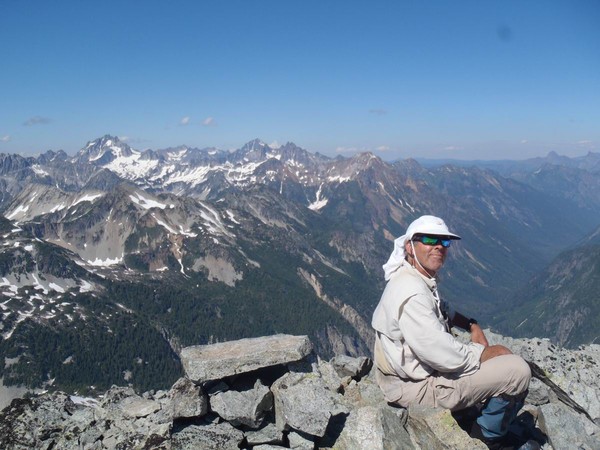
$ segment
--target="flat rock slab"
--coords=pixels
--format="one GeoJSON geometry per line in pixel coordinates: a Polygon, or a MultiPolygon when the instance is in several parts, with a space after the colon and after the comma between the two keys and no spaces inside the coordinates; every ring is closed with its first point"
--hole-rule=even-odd
{"type": "Polygon", "coordinates": [[[312,350],[312,344],[307,336],[298,336],[279,334],[271,336],[244,339],[208,345],[185,347],[181,352],[181,360],[187,377],[196,383],[201,383],[247,372],[267,367],[298,361],[310,354],[312,350]]]}

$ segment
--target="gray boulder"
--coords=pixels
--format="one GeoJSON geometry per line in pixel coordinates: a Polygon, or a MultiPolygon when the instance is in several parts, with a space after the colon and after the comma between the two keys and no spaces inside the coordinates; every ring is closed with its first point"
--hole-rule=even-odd
{"type": "Polygon", "coordinates": [[[360,378],[368,374],[372,366],[372,361],[366,357],[352,357],[345,355],[336,355],[330,362],[340,377],[356,377],[360,378]]]}
{"type": "Polygon", "coordinates": [[[254,429],[259,428],[262,423],[266,413],[272,410],[273,406],[273,396],[268,387],[263,385],[260,380],[256,380],[254,387],[248,390],[239,392],[234,390],[216,393],[210,397],[210,402],[211,410],[235,426],[244,425],[254,429]]]}
{"type": "Polygon", "coordinates": [[[208,381],[221,379],[229,376],[248,372],[266,367],[298,361],[310,354],[313,346],[307,336],[295,336],[279,334],[277,335],[226,342],[209,345],[195,346],[184,348],[181,352],[181,360],[187,377],[196,383],[200,383],[208,381]]]}
{"type": "Polygon", "coordinates": [[[322,360],[319,357],[316,367],[316,371],[323,380],[327,387],[329,389],[334,392],[342,392],[344,388],[351,380],[351,378],[347,377],[344,378],[340,377],[334,367],[330,362],[322,360]]]}
{"type": "Polygon", "coordinates": [[[547,436],[549,442],[554,449],[570,449],[596,450],[600,449],[600,428],[584,416],[576,413],[561,403],[551,403],[540,406],[539,424],[541,429],[547,436]]]}
{"type": "Polygon", "coordinates": [[[335,444],[335,450],[352,450],[359,449],[382,450],[407,450],[415,448],[405,427],[407,422],[407,413],[405,409],[391,407],[384,403],[377,406],[366,406],[353,410],[347,419],[343,430],[335,444]]]}
{"type": "Polygon", "coordinates": [[[208,412],[208,399],[206,394],[202,391],[201,387],[195,384],[190,380],[186,378],[180,378],[172,387],[169,393],[172,415],[173,419],[193,417],[202,417],[208,412]]]}
{"type": "Polygon", "coordinates": [[[182,450],[239,450],[239,444],[243,442],[244,436],[242,432],[226,422],[221,423],[206,421],[199,425],[190,425],[174,431],[171,437],[171,444],[173,449],[182,450]]]}
{"type": "Polygon", "coordinates": [[[161,408],[160,403],[156,401],[139,397],[131,397],[133,398],[124,399],[121,403],[123,410],[123,415],[126,417],[135,419],[149,416],[151,414],[158,412],[161,408]]]}
{"type": "Polygon", "coordinates": [[[289,448],[296,450],[313,450],[315,447],[314,437],[310,436],[302,435],[293,431],[288,433],[289,448]]]}
{"type": "Polygon", "coordinates": [[[364,377],[358,382],[353,380],[344,388],[344,398],[346,402],[357,408],[365,406],[379,406],[386,403],[382,392],[375,380],[373,373],[373,372],[364,377]]]}
{"type": "Polygon", "coordinates": [[[314,436],[323,437],[332,415],[348,412],[348,408],[341,404],[341,396],[330,391],[323,380],[315,374],[288,373],[276,381],[271,387],[275,400],[276,425],[282,430],[295,429],[314,436]]]}
{"type": "Polygon", "coordinates": [[[549,396],[550,394],[550,390],[546,384],[535,378],[532,378],[529,387],[529,392],[527,396],[527,400],[530,404],[538,406],[548,403],[550,400],[549,396]]]}
{"type": "Polygon", "coordinates": [[[263,444],[283,445],[283,435],[282,431],[277,428],[275,424],[269,423],[261,429],[255,430],[245,431],[244,434],[246,438],[247,443],[251,446],[263,444]]]}
{"type": "Polygon", "coordinates": [[[411,406],[408,410],[408,429],[416,449],[432,450],[445,449],[477,449],[486,450],[488,447],[480,440],[471,438],[466,432],[462,430],[456,421],[452,416],[450,411],[445,409],[419,406],[411,406]]]}

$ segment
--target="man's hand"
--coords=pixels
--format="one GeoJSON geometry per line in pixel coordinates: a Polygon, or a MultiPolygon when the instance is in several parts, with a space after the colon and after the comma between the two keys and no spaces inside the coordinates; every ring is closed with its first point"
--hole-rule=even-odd
{"type": "Polygon", "coordinates": [[[483,346],[488,348],[489,344],[481,328],[478,324],[472,324],[470,334],[471,332],[471,340],[473,343],[477,343],[483,345],[483,346]]]}
{"type": "Polygon", "coordinates": [[[480,360],[481,363],[498,356],[512,354],[512,352],[507,348],[501,345],[494,345],[490,346],[481,328],[478,324],[471,324],[471,341],[475,343],[479,343],[485,347],[481,355],[480,360]]]}
{"type": "Polygon", "coordinates": [[[501,345],[494,345],[490,346],[487,346],[483,351],[480,358],[480,362],[482,363],[488,360],[498,356],[512,354],[512,352],[507,348],[501,345]]]}

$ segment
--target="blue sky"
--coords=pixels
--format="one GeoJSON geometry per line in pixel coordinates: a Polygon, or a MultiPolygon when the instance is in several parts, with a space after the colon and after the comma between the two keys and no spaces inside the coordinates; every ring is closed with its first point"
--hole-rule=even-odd
{"type": "Polygon", "coordinates": [[[66,1],[0,0],[0,152],[33,155],[52,148],[73,154],[89,141],[105,134],[120,136],[136,149],[156,149],[183,144],[198,147],[238,148],[256,136],[268,143],[293,142],[310,151],[335,156],[370,151],[387,160],[399,158],[516,159],[546,155],[550,150],[573,157],[600,150],[600,1],[570,1],[350,1],[306,0],[182,1],[66,1]]]}

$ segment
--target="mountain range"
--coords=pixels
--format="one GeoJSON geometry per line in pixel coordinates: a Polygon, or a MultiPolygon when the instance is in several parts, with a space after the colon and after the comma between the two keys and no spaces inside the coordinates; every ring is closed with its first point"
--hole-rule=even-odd
{"type": "MultiPolygon", "coordinates": [[[[49,151],[37,157],[0,154],[0,233],[0,305],[2,309],[0,355],[4,356],[3,383],[84,389],[128,382],[143,389],[169,385],[182,373],[177,351],[183,346],[277,333],[310,334],[320,355],[371,353],[370,317],[384,286],[381,267],[393,249],[393,242],[419,214],[439,215],[464,239],[452,248],[441,280],[442,292],[455,306],[489,325],[513,329],[537,308],[562,308],[564,313],[540,316],[540,327],[526,329],[570,346],[591,341],[598,336],[597,323],[590,313],[599,304],[593,290],[583,303],[580,296],[548,303],[547,283],[556,281],[555,258],[564,261],[564,250],[571,249],[575,262],[600,225],[600,180],[597,153],[576,161],[555,156],[502,165],[502,172],[474,165],[422,164],[412,159],[388,163],[368,152],[349,158],[329,158],[288,143],[276,149],[256,139],[235,151],[185,147],[138,151],[111,135],[88,142],[74,157],[60,151],[49,151]],[[561,335],[552,334],[560,321],[561,335]]],[[[572,266],[562,267],[571,278],[559,284],[571,293],[589,271],[577,276],[572,266]]],[[[596,270],[592,269],[593,283],[599,283],[596,270]]]]}

